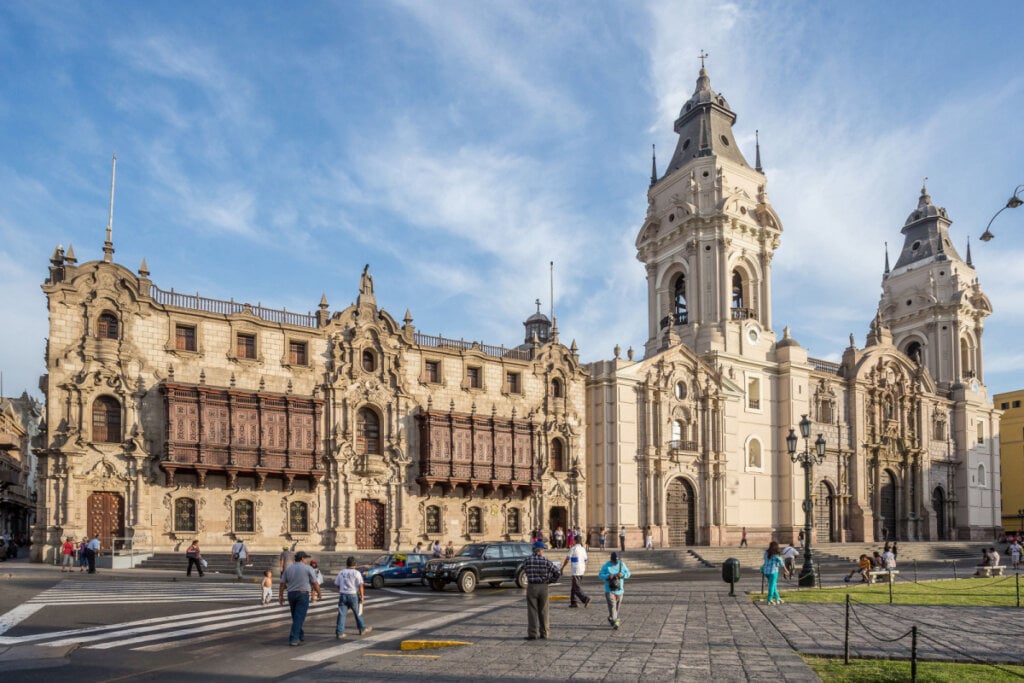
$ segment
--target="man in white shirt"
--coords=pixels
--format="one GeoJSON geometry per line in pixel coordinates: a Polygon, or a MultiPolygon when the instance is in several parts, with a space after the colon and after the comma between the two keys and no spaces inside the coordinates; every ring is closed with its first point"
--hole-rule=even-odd
{"type": "Polygon", "coordinates": [[[583,543],[576,543],[569,550],[561,565],[561,571],[565,569],[566,564],[570,564],[570,570],[572,582],[570,601],[570,608],[578,608],[581,602],[584,608],[589,605],[590,599],[582,590],[582,579],[585,572],[588,555],[583,543]]]}
{"type": "Polygon", "coordinates": [[[791,578],[795,571],[795,560],[799,555],[799,551],[791,545],[787,544],[781,553],[786,569],[787,580],[791,578]]]}
{"type": "Polygon", "coordinates": [[[243,579],[243,570],[247,559],[248,551],[246,544],[240,539],[233,544],[231,550],[232,556],[235,562],[235,568],[237,580],[240,581],[243,579]]]}
{"type": "Polygon", "coordinates": [[[891,550],[886,550],[881,554],[882,562],[882,567],[887,570],[894,570],[896,567],[896,558],[891,550]]]}
{"type": "Polygon", "coordinates": [[[355,616],[356,624],[360,635],[371,632],[372,628],[366,626],[363,619],[361,606],[364,600],[364,582],[362,574],[355,569],[356,561],[351,555],[346,562],[346,568],[339,571],[334,582],[339,589],[339,604],[336,628],[336,639],[345,639],[345,628],[348,610],[351,609],[355,616]]]}

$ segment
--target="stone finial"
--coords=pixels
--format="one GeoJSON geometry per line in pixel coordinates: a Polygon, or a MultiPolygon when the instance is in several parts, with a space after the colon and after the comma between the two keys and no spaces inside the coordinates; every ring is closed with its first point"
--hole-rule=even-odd
{"type": "Polygon", "coordinates": [[[322,293],[321,299],[319,303],[319,309],[324,310],[328,309],[329,305],[325,293],[322,293]]]}
{"type": "Polygon", "coordinates": [[[410,325],[413,321],[413,317],[412,317],[410,309],[407,308],[404,315],[403,322],[405,326],[410,325]]]}
{"type": "Polygon", "coordinates": [[[229,386],[232,388],[236,388],[236,378],[234,373],[232,371],[229,382],[229,386]]]}
{"type": "Polygon", "coordinates": [[[174,376],[175,372],[173,364],[170,364],[168,368],[168,379],[172,381],[174,380],[174,376]]]}
{"type": "Polygon", "coordinates": [[[77,259],[74,252],[73,246],[70,242],[65,255],[65,260],[69,265],[73,265],[77,263],[77,259]]]}
{"type": "Polygon", "coordinates": [[[617,344],[616,344],[613,350],[614,356],[615,359],[619,359],[621,355],[621,346],[617,344]]]}
{"type": "Polygon", "coordinates": [[[50,260],[53,265],[63,265],[65,258],[64,250],[62,244],[58,244],[53,253],[50,260]]]}
{"type": "Polygon", "coordinates": [[[259,389],[260,391],[264,391],[266,387],[265,377],[261,377],[260,380],[259,385],[259,389]]]}
{"type": "Polygon", "coordinates": [[[139,276],[144,279],[149,277],[150,273],[148,267],[147,262],[145,258],[143,258],[139,267],[138,272],[139,276]]]}
{"type": "Polygon", "coordinates": [[[627,356],[628,360],[633,361],[635,353],[633,348],[631,345],[627,350],[627,356]]]}
{"type": "Polygon", "coordinates": [[[199,383],[202,385],[206,385],[206,376],[205,369],[202,369],[200,373],[199,379],[199,383]]]}

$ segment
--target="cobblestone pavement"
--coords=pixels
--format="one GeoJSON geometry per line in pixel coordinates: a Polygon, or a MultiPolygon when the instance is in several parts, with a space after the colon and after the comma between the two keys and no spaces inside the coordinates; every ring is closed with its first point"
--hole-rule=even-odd
{"type": "MultiPolygon", "coordinates": [[[[818,677],[800,658],[758,606],[744,596],[729,597],[723,584],[657,581],[629,582],[622,607],[620,631],[609,628],[604,600],[596,580],[587,581],[593,600],[589,608],[569,609],[567,601],[551,601],[551,640],[526,641],[526,605],[517,594],[495,599],[495,608],[421,634],[416,638],[467,641],[473,645],[401,655],[397,642],[383,642],[375,649],[366,649],[336,658],[313,675],[330,680],[376,680],[427,679],[433,681],[525,680],[536,681],[669,681],[678,680],[751,681],[818,681],[818,677]]],[[[552,594],[564,594],[567,586],[557,587],[552,594]]],[[[312,671],[293,678],[308,678],[312,671]]]]}

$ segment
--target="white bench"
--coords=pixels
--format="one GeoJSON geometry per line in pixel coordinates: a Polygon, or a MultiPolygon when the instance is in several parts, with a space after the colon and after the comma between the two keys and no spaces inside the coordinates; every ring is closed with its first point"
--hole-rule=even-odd
{"type": "Polygon", "coordinates": [[[975,577],[982,577],[1003,576],[1004,565],[996,565],[994,566],[976,566],[976,570],[975,577]]]}
{"type": "Polygon", "coordinates": [[[884,569],[870,570],[868,573],[869,584],[875,584],[881,576],[885,576],[890,584],[894,582],[895,578],[899,573],[899,571],[894,569],[892,570],[884,569]]]}

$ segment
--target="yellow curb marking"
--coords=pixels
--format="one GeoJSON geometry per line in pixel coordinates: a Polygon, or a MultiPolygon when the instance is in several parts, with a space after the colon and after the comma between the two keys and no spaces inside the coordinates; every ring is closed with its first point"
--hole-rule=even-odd
{"type": "Polygon", "coordinates": [[[373,657],[401,657],[424,658],[438,659],[441,655],[415,654],[400,654],[378,653],[366,653],[362,656],[373,657]]]}
{"type": "Polygon", "coordinates": [[[473,643],[463,641],[444,641],[440,640],[436,641],[426,640],[403,640],[400,647],[401,651],[419,650],[458,646],[465,646],[473,643]]]}
{"type": "Polygon", "coordinates": [[[553,596],[549,596],[549,600],[551,601],[555,601],[568,600],[571,596],[555,595],[553,596]]]}

